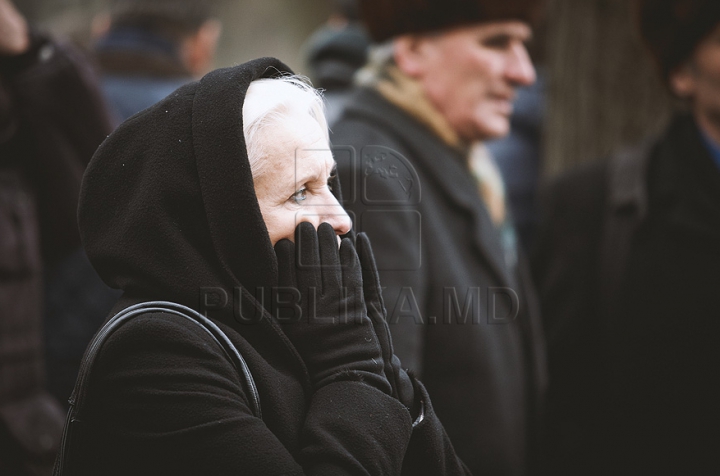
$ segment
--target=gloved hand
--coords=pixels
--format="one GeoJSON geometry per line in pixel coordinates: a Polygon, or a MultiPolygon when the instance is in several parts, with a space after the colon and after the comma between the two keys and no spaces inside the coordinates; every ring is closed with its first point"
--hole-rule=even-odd
{"type": "Polygon", "coordinates": [[[394,355],[390,331],[387,322],[387,312],[385,307],[377,268],[369,239],[365,233],[359,233],[356,240],[357,250],[362,270],[362,278],[365,302],[368,314],[371,320],[382,350],[382,357],[384,364],[385,374],[392,388],[392,395],[407,407],[413,416],[417,416],[420,410],[415,408],[414,388],[411,380],[406,371],[402,369],[401,363],[398,357],[394,355]]]}
{"type": "Polygon", "coordinates": [[[358,257],[351,241],[347,238],[343,240],[338,253],[337,238],[332,226],[326,223],[321,224],[316,232],[312,224],[303,221],[296,229],[296,243],[283,239],[274,246],[278,262],[280,295],[294,296],[282,288],[291,288],[299,291],[300,303],[276,309],[286,334],[304,360],[316,389],[338,380],[362,381],[390,395],[392,390],[385,376],[381,349],[371,321],[368,317],[363,299],[362,274],[358,257]],[[294,315],[295,319],[288,319],[288,314],[294,315]]]}

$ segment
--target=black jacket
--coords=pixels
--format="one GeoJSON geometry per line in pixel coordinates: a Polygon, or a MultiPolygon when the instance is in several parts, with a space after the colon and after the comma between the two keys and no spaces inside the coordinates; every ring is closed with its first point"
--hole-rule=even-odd
{"type": "Polygon", "coordinates": [[[716,291],[720,285],[720,172],[710,155],[692,118],[678,115],[661,138],[619,154],[606,162],[593,164],[564,175],[549,187],[544,196],[544,216],[533,266],[540,290],[548,340],[550,377],[548,432],[548,474],[712,474],[720,468],[713,448],[720,442],[716,429],[720,423],[716,377],[720,368],[720,357],[715,340],[719,332],[720,305],[716,291]]]}
{"type": "Polygon", "coordinates": [[[107,282],[126,291],[115,311],[142,300],[168,300],[188,305],[213,317],[245,358],[257,384],[263,413],[262,419],[253,416],[241,380],[216,343],[188,322],[166,314],[140,316],[112,335],[101,352],[89,387],[86,423],[88,440],[73,453],[84,474],[130,474],[377,475],[406,474],[466,474],[439,422],[422,385],[416,382],[416,390],[426,401],[425,419],[413,429],[409,411],[397,400],[362,382],[336,382],[313,392],[305,365],[275,319],[267,312],[257,291],[277,284],[277,262],[256,199],[242,131],[242,105],[250,81],[290,70],[277,60],[267,58],[213,72],[125,122],[99,149],[85,175],[79,214],[83,242],[95,267],[107,282]]]}
{"type": "Polygon", "coordinates": [[[361,88],[350,101],[331,136],[347,209],[353,214],[356,229],[367,232],[372,239],[385,292],[395,350],[405,366],[419,373],[433,397],[433,403],[461,457],[475,474],[523,475],[528,465],[528,444],[537,430],[545,379],[544,345],[537,307],[524,260],[516,271],[507,269],[500,242],[462,154],[446,145],[428,129],[374,91],[361,88]],[[515,311],[508,306],[519,303],[519,314],[513,319],[515,311]]]}

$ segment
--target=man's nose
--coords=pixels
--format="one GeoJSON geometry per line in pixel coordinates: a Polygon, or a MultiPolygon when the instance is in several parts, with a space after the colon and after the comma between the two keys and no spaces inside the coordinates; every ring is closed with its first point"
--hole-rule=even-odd
{"type": "Polygon", "coordinates": [[[506,75],[507,79],[517,86],[528,86],[534,83],[536,79],[536,73],[528,52],[523,42],[513,45],[508,62],[506,66],[506,75]]]}

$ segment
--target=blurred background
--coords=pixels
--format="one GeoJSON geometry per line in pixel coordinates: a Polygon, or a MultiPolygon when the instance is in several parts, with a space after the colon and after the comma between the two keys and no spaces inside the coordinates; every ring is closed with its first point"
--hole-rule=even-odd
{"type": "MultiPolygon", "coordinates": [[[[667,118],[669,100],[657,100],[667,96],[653,73],[652,66],[639,40],[629,2],[625,0],[550,0],[543,29],[537,33],[534,51],[538,64],[545,74],[545,108],[542,132],[543,141],[541,175],[547,177],[583,161],[600,159],[646,135],[660,130],[667,118]]],[[[333,9],[332,0],[216,0],[218,16],[224,23],[215,63],[216,67],[228,66],[266,55],[277,56],[298,72],[308,74],[303,45],[312,32],[325,22],[333,9]]],[[[18,0],[18,7],[35,23],[56,34],[68,36],[86,48],[90,45],[92,19],[106,7],[104,0],[18,0]]]]}
{"type": "MultiPolygon", "coordinates": [[[[545,75],[542,132],[541,176],[547,178],[575,164],[608,156],[613,151],[661,129],[667,119],[670,100],[654,74],[653,67],[639,40],[630,1],[622,0],[549,0],[544,26],[537,34],[533,50],[538,65],[545,75]]],[[[306,63],[306,39],[327,20],[335,5],[334,0],[215,0],[217,16],[224,22],[214,66],[223,67],[266,55],[277,56],[298,72],[312,76],[306,63]]],[[[17,5],[35,24],[56,34],[65,36],[86,47],[90,44],[92,19],[106,7],[105,0],[18,0],[17,5]]]]}
{"type": "MultiPolygon", "coordinates": [[[[332,0],[208,0],[214,7],[217,17],[223,21],[223,30],[218,49],[215,67],[221,67],[241,63],[260,56],[272,55],[283,59],[289,66],[299,69],[302,62],[301,45],[314,29],[326,20],[332,8],[332,0]]],[[[16,0],[16,5],[27,17],[43,28],[57,34],[69,36],[76,41],[87,46],[91,37],[91,25],[94,17],[105,10],[108,2],[104,0],[16,0]]]]}

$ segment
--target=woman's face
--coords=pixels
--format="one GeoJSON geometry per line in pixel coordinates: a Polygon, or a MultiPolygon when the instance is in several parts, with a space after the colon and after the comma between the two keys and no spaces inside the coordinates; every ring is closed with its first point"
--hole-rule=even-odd
{"type": "Polygon", "coordinates": [[[296,225],[304,221],[312,223],[316,230],[320,223],[326,222],[332,225],[338,235],[346,234],[353,227],[350,218],[334,196],[328,184],[336,166],[324,133],[317,122],[309,118],[302,121],[285,121],[283,127],[269,128],[257,139],[268,141],[266,162],[263,166],[264,173],[254,179],[256,196],[273,246],[283,238],[293,241],[296,225]]]}

